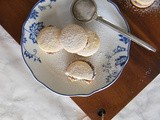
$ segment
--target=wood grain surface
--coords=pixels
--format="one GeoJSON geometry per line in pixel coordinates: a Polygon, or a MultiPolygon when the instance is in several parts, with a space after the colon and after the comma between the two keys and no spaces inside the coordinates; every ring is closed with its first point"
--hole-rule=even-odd
{"type": "MultiPolygon", "coordinates": [[[[107,113],[104,120],[109,120],[112,118],[126,105],[147,85],[160,73],[160,6],[156,8],[151,7],[151,9],[147,8],[142,10],[135,7],[127,0],[113,0],[119,7],[121,11],[127,20],[129,24],[132,33],[144,40],[156,48],[157,52],[155,53],[148,51],[141,47],[133,43],[132,42],[129,61],[122,73],[122,74],[115,84],[108,88],[104,90],[89,97],[84,98],[76,97],[72,98],[92,120],[100,120],[100,118],[97,114],[97,112],[100,108],[104,108],[107,113]]],[[[37,1],[38,0],[0,0],[0,23],[11,35],[19,44],[20,42],[22,25],[28,15],[30,10],[37,1]]],[[[156,4],[160,5],[160,1],[156,4]]]]}

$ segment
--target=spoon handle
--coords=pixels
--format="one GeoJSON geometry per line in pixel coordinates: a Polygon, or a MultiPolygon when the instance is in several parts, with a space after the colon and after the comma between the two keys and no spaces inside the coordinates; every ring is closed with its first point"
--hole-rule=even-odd
{"type": "Polygon", "coordinates": [[[156,49],[147,43],[135,36],[127,32],[123,29],[119,27],[104,19],[103,17],[99,16],[98,16],[96,20],[106,25],[112,29],[124,35],[130,39],[134,42],[143,47],[153,52],[156,52],[156,49]]]}

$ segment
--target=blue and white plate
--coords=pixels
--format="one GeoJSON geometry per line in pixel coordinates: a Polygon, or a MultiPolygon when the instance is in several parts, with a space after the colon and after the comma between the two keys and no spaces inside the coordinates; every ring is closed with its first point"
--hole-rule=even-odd
{"type": "MultiPolygon", "coordinates": [[[[54,25],[62,29],[65,25],[77,22],[73,18],[70,12],[70,6],[74,0],[40,0],[33,8],[29,16],[23,26],[21,44],[22,54],[25,62],[28,67],[37,81],[52,91],[62,95],[71,96],[88,96],[100,91],[110,86],[117,80],[126,64],[129,58],[130,44],[130,40],[100,23],[96,21],[89,23],[85,24],[81,24],[81,25],[94,31],[100,36],[101,40],[101,45],[99,50],[96,54],[92,56],[87,58],[81,57],[77,55],[68,53],[63,50],[59,52],[52,54],[47,54],[42,51],[38,47],[36,38],[39,31],[45,26],[54,25]],[[82,82],[72,82],[68,80],[64,73],[67,67],[71,62],[76,60],[85,60],[90,62],[95,67],[96,71],[96,78],[91,84],[87,84],[82,82]]],[[[115,4],[109,0],[94,0],[97,4],[98,10],[98,14],[109,20],[111,22],[128,31],[129,31],[128,25],[122,16],[120,12],[115,4]]]]}

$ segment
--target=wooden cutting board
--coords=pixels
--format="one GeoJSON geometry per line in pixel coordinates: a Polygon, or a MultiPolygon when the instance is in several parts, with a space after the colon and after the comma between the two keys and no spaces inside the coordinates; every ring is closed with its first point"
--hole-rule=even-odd
{"type": "MultiPolygon", "coordinates": [[[[121,11],[127,20],[129,24],[132,33],[144,40],[156,48],[157,52],[155,53],[148,51],[141,47],[133,43],[131,44],[130,58],[128,63],[122,73],[122,74],[115,84],[108,88],[104,90],[89,97],[83,98],[80,97],[72,98],[79,106],[91,119],[95,120],[99,120],[101,118],[97,115],[97,111],[101,108],[104,108],[107,113],[104,120],[109,120],[112,118],[126,105],[143,89],[160,73],[160,1],[158,0],[157,5],[153,5],[149,8],[145,9],[139,9],[135,7],[131,4],[129,0],[113,0],[119,7],[121,11]]],[[[30,10],[37,1],[38,0],[9,0],[11,1],[4,0],[0,0],[0,23],[12,36],[19,44],[20,42],[22,25],[28,15],[30,10]]]]}

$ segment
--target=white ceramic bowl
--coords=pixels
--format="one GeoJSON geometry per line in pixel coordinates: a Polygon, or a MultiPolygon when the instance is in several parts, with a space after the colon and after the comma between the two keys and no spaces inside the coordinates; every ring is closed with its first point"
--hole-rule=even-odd
{"type": "MultiPolygon", "coordinates": [[[[37,81],[52,91],[62,95],[71,96],[88,96],[93,94],[110,86],[117,80],[126,64],[129,58],[130,44],[130,40],[100,23],[95,21],[81,25],[90,29],[97,32],[101,39],[101,45],[99,50],[96,54],[92,56],[87,58],[81,57],[77,55],[68,53],[63,50],[59,52],[52,54],[46,54],[38,47],[36,38],[38,33],[44,26],[53,25],[62,28],[66,25],[71,23],[75,23],[80,24],[75,21],[70,12],[70,6],[74,0],[40,0],[33,8],[27,19],[24,24],[22,30],[22,35],[21,44],[22,54],[25,62],[28,67],[37,81]],[[88,61],[93,64],[96,70],[96,79],[89,85],[85,83],[81,82],[72,82],[68,80],[64,73],[67,67],[71,62],[76,60],[84,60],[88,61]]],[[[98,10],[98,14],[109,20],[111,22],[119,26],[124,29],[129,30],[128,26],[117,7],[112,1],[102,0],[94,0],[97,4],[98,10]]]]}

